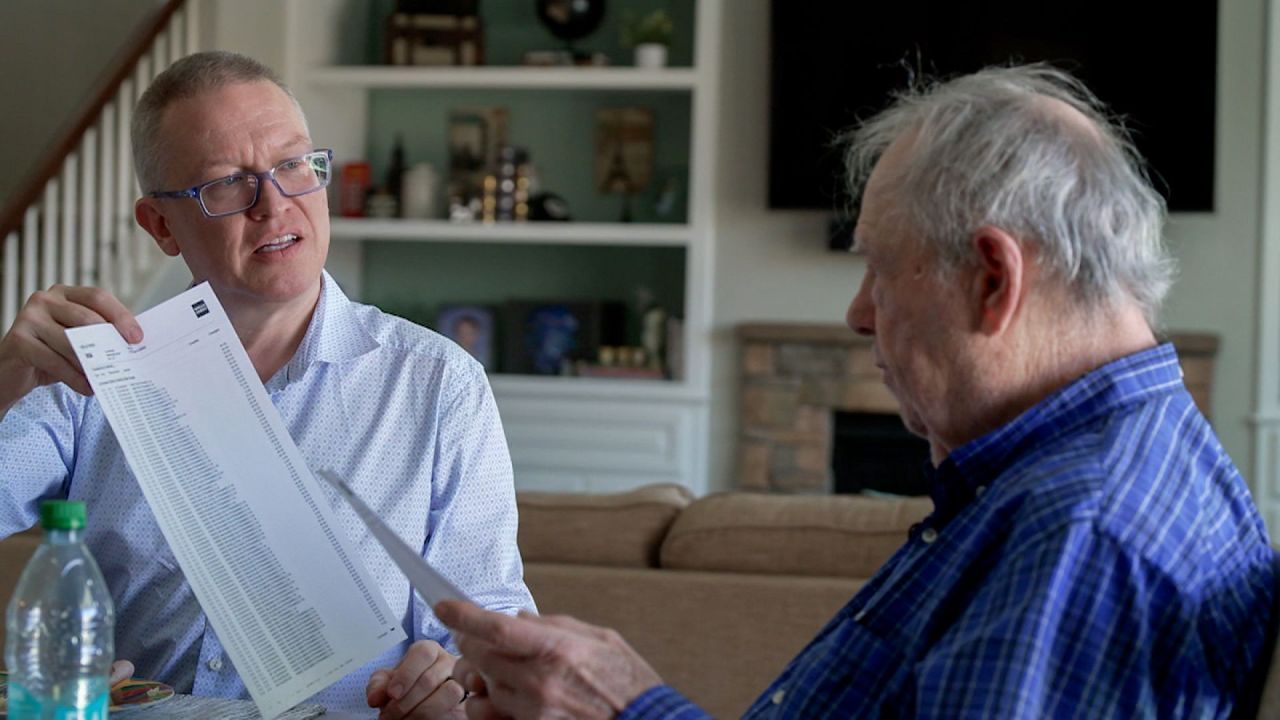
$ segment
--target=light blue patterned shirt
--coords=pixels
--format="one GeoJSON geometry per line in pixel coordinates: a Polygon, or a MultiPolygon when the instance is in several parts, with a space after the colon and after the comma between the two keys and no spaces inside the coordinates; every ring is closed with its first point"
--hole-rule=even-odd
{"type": "MultiPolygon", "coordinates": [[[[302,342],[291,361],[265,384],[269,395],[311,468],[333,468],[411,546],[423,548],[423,556],[480,605],[501,612],[533,608],[516,543],[517,517],[510,461],[498,413],[482,367],[462,349],[435,333],[371,307],[350,302],[326,272],[321,298],[302,342]]],[[[247,698],[246,690],[178,566],[96,400],[57,384],[36,390],[13,407],[0,424],[0,537],[34,526],[41,498],[64,497],[86,501],[88,512],[87,543],[101,567],[116,604],[116,656],[134,661],[137,676],[165,681],[184,693],[247,698]]],[[[432,639],[455,651],[450,636],[337,492],[322,485],[336,513],[411,640],[432,639]]],[[[372,670],[397,663],[408,643],[395,648],[311,698],[331,708],[367,710],[364,688],[372,670]]]]}
{"type": "MultiPolygon", "coordinates": [[[[813,640],[747,711],[749,718],[1221,718],[1229,716],[1266,651],[1276,580],[1267,534],[1243,481],[1184,387],[1175,352],[1167,344],[1117,360],[1065,386],[1012,422],[953,451],[931,477],[936,511],[913,529],[906,543],[813,640]]],[[[670,687],[658,686],[636,699],[620,717],[691,720],[704,714],[670,687]]]]}

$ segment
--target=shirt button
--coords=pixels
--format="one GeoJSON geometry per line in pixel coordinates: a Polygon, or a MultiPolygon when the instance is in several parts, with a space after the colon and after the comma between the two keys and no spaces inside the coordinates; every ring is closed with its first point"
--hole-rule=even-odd
{"type": "Polygon", "coordinates": [[[938,531],[931,527],[929,527],[924,529],[921,535],[921,540],[926,544],[932,544],[938,539],[938,531]]]}
{"type": "Polygon", "coordinates": [[[785,697],[786,693],[784,689],[778,689],[772,694],[771,699],[772,704],[776,705],[780,705],[783,701],[785,697]]]}
{"type": "Polygon", "coordinates": [[[854,618],[853,618],[855,622],[861,622],[865,617],[868,612],[864,609],[855,614],[854,618]]]}
{"type": "Polygon", "coordinates": [[[975,491],[976,497],[980,497],[984,494],[987,489],[985,485],[981,485],[976,487],[975,491]]]}
{"type": "Polygon", "coordinates": [[[207,661],[207,666],[210,670],[215,672],[220,671],[223,667],[223,660],[219,657],[214,657],[207,661]]]}

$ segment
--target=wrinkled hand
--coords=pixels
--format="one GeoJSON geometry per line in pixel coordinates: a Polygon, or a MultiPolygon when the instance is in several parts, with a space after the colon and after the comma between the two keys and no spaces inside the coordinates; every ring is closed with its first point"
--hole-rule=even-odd
{"type": "Polygon", "coordinates": [[[491,612],[461,601],[444,601],[435,607],[436,616],[452,630],[463,657],[454,669],[454,675],[472,694],[465,707],[470,720],[489,720],[495,718],[612,718],[643,692],[663,682],[656,672],[613,630],[590,625],[566,616],[541,617],[522,612],[517,618],[491,612]]]}
{"type": "Polygon", "coordinates": [[[380,708],[379,720],[422,719],[448,717],[460,718],[464,716],[463,701],[464,691],[460,683],[451,679],[451,674],[458,659],[446,651],[435,641],[422,640],[412,644],[396,667],[376,670],[370,677],[366,688],[367,702],[370,707],[380,708]]]}
{"type": "Polygon", "coordinates": [[[142,331],[132,313],[110,293],[99,288],[56,285],[48,290],[33,293],[16,317],[13,325],[0,340],[0,417],[16,402],[39,386],[62,382],[83,395],[91,395],[92,391],[65,332],[67,328],[109,322],[131,343],[142,342],[142,331]]]}

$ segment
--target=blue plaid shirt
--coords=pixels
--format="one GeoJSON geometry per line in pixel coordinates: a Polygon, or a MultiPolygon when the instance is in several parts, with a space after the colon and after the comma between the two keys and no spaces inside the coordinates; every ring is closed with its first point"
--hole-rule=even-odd
{"type": "MultiPolygon", "coordinates": [[[[954,451],[931,475],[935,512],[911,531],[908,541],[836,616],[749,709],[746,717],[851,717],[1044,718],[1223,717],[1229,714],[1250,670],[1264,652],[1275,581],[1267,532],[1238,473],[1183,386],[1175,352],[1167,344],[1112,362],[1059,390],[1011,423],[954,451]]],[[[704,713],[665,685],[639,696],[621,717],[693,718],[704,713]]]]}

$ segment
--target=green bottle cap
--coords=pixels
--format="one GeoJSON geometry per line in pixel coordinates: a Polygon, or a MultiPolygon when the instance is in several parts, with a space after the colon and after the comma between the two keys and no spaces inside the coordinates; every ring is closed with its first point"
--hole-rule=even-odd
{"type": "Polygon", "coordinates": [[[42,530],[67,530],[84,528],[86,524],[86,510],[84,502],[80,501],[60,500],[48,500],[41,503],[40,518],[42,530]]]}

